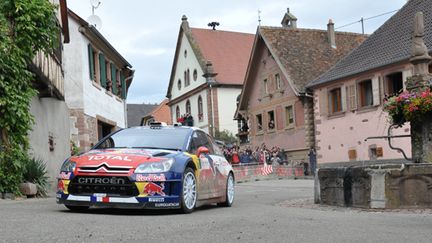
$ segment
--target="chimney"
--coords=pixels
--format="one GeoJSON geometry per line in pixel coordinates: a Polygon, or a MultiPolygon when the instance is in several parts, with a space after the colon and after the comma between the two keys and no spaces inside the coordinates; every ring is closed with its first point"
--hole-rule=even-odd
{"type": "Polygon", "coordinates": [[[287,8],[287,11],[284,16],[281,22],[282,26],[285,27],[295,29],[297,28],[297,19],[294,15],[290,13],[289,8],[287,8]]]}
{"type": "Polygon", "coordinates": [[[332,20],[333,19],[329,19],[329,21],[327,25],[328,36],[328,40],[332,48],[336,49],[336,44],[335,35],[334,24],[332,20]]]}

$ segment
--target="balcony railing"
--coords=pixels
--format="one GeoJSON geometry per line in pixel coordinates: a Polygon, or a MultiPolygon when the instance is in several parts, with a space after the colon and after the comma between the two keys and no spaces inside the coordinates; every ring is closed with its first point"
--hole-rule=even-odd
{"type": "Polygon", "coordinates": [[[30,70],[36,74],[36,80],[34,83],[39,92],[39,97],[55,97],[61,100],[64,100],[64,76],[61,63],[56,55],[52,54],[47,54],[41,51],[39,51],[33,60],[33,62],[30,66],[30,70]]]}

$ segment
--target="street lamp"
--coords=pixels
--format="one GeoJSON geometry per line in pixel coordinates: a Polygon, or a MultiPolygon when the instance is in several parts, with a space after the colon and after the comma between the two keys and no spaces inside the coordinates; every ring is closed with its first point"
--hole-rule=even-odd
{"type": "Polygon", "coordinates": [[[210,100],[211,114],[212,117],[211,122],[212,135],[214,138],[215,134],[215,129],[214,110],[213,101],[212,86],[216,85],[216,81],[212,78],[211,78],[207,80],[207,84],[209,85],[210,100]]]}
{"type": "Polygon", "coordinates": [[[213,98],[212,87],[216,85],[217,83],[214,77],[218,74],[216,73],[214,73],[213,66],[211,61],[207,61],[206,65],[206,69],[204,75],[202,76],[206,78],[206,82],[209,87],[210,102],[211,114],[211,125],[210,123],[211,129],[211,133],[214,138],[215,134],[215,126],[214,111],[213,98]]]}

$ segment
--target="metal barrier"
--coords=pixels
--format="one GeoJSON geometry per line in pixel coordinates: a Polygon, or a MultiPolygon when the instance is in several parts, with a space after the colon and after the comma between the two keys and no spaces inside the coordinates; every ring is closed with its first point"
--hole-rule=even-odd
{"type": "Polygon", "coordinates": [[[266,169],[264,164],[260,163],[235,164],[233,164],[234,175],[237,182],[241,182],[253,180],[267,179],[290,178],[294,178],[306,176],[304,174],[304,166],[298,163],[291,163],[293,162],[287,164],[267,165],[268,167],[266,169]]]}

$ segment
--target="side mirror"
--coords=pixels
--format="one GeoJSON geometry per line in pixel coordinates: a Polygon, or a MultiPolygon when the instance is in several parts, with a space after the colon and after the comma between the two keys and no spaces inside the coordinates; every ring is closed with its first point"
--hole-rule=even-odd
{"type": "Polygon", "coordinates": [[[200,157],[201,154],[207,154],[209,153],[209,149],[207,147],[203,146],[202,146],[198,148],[197,153],[197,157],[200,157]]]}

